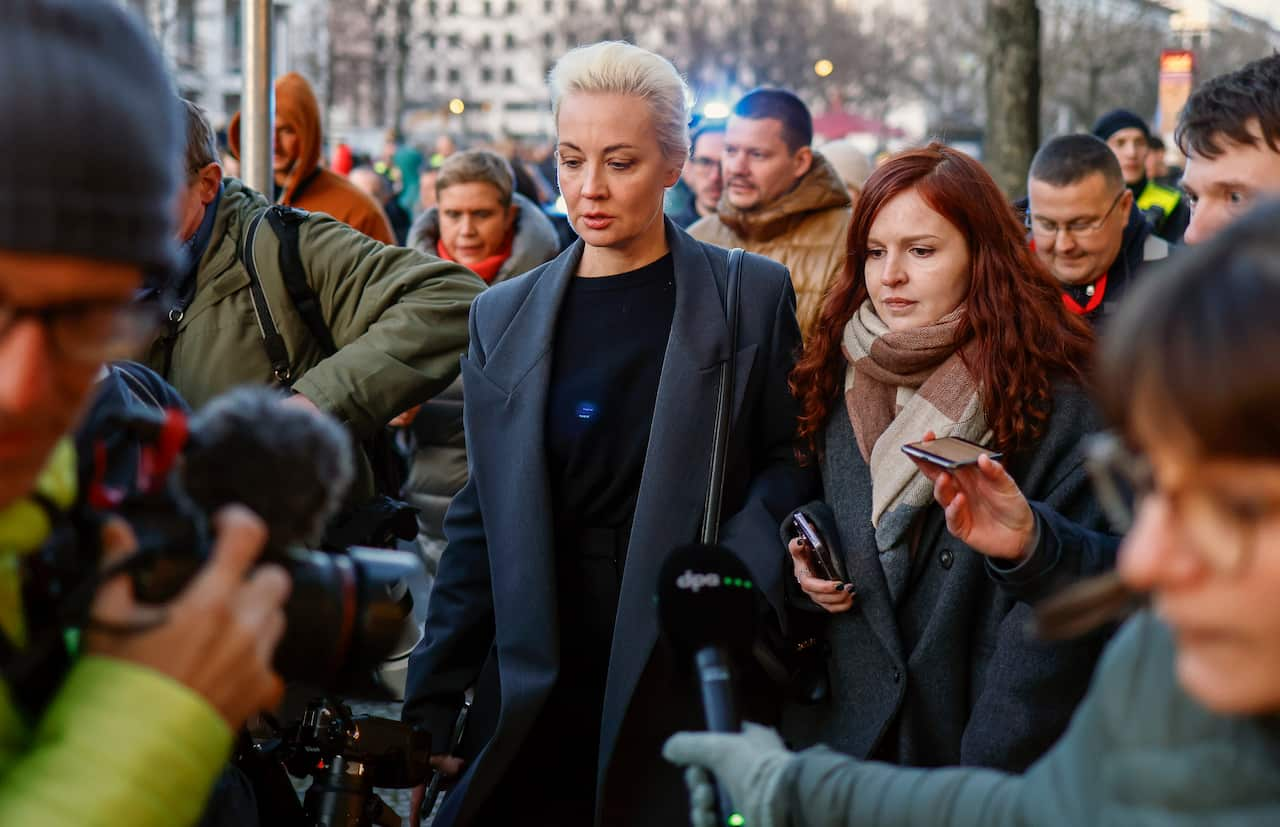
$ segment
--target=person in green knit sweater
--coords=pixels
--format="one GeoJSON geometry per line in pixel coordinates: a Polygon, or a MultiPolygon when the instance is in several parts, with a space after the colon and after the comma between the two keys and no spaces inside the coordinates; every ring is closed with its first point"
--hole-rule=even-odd
{"type": "MultiPolygon", "coordinates": [[[[1104,407],[1124,439],[1111,442],[1104,466],[1136,493],[1133,525],[1120,550],[1116,583],[1152,604],[1123,626],[1104,655],[1089,691],[1062,739],[1022,776],[973,769],[912,770],[853,760],[822,748],[791,754],[773,731],[749,725],[742,735],[678,733],[664,747],[668,759],[690,767],[694,825],[714,824],[713,794],[700,767],[712,771],[750,827],[857,825],[861,827],[965,825],[1280,825],[1280,507],[1280,330],[1273,313],[1280,304],[1280,203],[1258,209],[1205,244],[1171,258],[1123,304],[1103,343],[1099,387],[1104,407]]],[[[1029,522],[1028,505],[999,465],[988,460],[954,475],[935,474],[935,497],[947,508],[948,528],[961,536],[1006,534],[1029,522]]],[[[1101,538],[1062,519],[1051,527],[1062,553],[1076,554],[1101,538]]]]}
{"type": "MultiPolygon", "coordinates": [[[[7,4],[0,32],[0,390],[0,824],[52,827],[187,825],[194,823],[231,750],[233,734],[250,715],[277,702],[283,687],[270,662],[283,630],[288,577],[278,566],[252,567],[266,538],[262,521],[241,507],[219,513],[212,559],[178,598],[162,608],[138,606],[126,577],[108,578],[98,591],[75,652],[68,652],[59,623],[49,621],[48,600],[32,597],[25,557],[44,543],[58,514],[76,499],[75,457],[69,434],[105,362],[124,356],[150,332],[130,303],[146,273],[172,265],[182,140],[177,101],[157,49],[130,13],[108,0],[18,0],[7,4]]],[[[107,523],[101,541],[109,560],[129,553],[136,542],[122,522],[107,523]]]]}

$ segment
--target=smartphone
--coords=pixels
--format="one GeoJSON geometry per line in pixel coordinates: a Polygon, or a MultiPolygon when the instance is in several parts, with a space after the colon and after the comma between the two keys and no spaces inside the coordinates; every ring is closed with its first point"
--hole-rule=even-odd
{"type": "MultiPolygon", "coordinates": [[[[435,770],[425,793],[420,813],[421,823],[427,823],[434,812],[436,804],[444,786],[451,783],[452,779],[446,779],[441,771],[435,770]]],[[[452,745],[447,755],[456,756],[461,745],[473,700],[468,698],[463,704],[455,723],[452,745]]]]}
{"type": "Polygon", "coordinates": [[[842,561],[838,561],[812,521],[801,512],[797,511],[791,515],[792,525],[796,536],[804,539],[811,551],[811,561],[816,575],[822,579],[842,582],[848,580],[842,561]]]}
{"type": "Polygon", "coordinates": [[[1001,459],[1003,455],[977,443],[958,437],[943,437],[932,441],[911,443],[902,446],[901,450],[907,454],[949,470],[976,463],[981,455],[986,455],[995,460],[1001,459]]]}

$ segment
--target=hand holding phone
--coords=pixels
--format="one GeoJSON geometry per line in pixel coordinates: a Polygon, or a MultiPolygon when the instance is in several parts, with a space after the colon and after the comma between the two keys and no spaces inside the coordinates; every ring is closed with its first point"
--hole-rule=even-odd
{"type": "Polygon", "coordinates": [[[944,510],[948,531],[976,551],[990,557],[1017,562],[1032,551],[1031,544],[1036,534],[1035,517],[1025,497],[1007,470],[998,462],[978,463],[978,458],[984,454],[997,461],[1002,455],[969,441],[956,438],[933,439],[930,432],[923,441],[903,446],[902,450],[915,460],[922,474],[933,483],[933,498],[944,510]],[[948,442],[961,444],[953,450],[940,446],[948,442]]]}
{"type": "Polygon", "coordinates": [[[809,549],[811,561],[815,575],[822,579],[842,582],[848,579],[842,560],[838,559],[811,520],[802,511],[796,511],[791,515],[792,525],[795,536],[803,540],[809,549]]]}

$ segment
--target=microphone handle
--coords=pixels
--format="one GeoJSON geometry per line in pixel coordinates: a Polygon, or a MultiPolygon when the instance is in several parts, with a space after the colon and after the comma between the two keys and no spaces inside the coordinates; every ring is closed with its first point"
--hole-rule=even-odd
{"type": "MultiPolygon", "coordinates": [[[[704,712],[709,732],[737,733],[741,731],[741,722],[736,706],[729,660],[724,650],[718,647],[706,647],[695,653],[704,712]]],[[[715,783],[718,806],[717,822],[723,825],[736,825],[742,823],[722,785],[715,783]]]]}

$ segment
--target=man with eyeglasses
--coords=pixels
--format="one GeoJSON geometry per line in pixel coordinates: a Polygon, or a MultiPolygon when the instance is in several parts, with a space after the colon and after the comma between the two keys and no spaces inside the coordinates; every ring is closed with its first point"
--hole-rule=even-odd
{"type": "Polygon", "coordinates": [[[1092,135],[1075,134],[1054,138],[1041,147],[1033,159],[1029,172],[1027,221],[1034,250],[1062,287],[1064,305],[1096,326],[1112,312],[1147,262],[1168,257],[1169,244],[1157,236],[1141,212],[1134,208],[1134,195],[1126,186],[1119,163],[1106,144],[1092,135]]]}
{"type": "Polygon", "coordinates": [[[721,157],[725,140],[725,121],[709,121],[701,124],[691,133],[690,158],[684,169],[682,180],[691,192],[691,197],[687,208],[670,216],[679,226],[687,228],[702,217],[715,213],[723,190],[723,179],[721,169],[721,157]]]}
{"type": "Polygon", "coordinates": [[[120,522],[106,522],[99,537],[83,537],[88,528],[64,517],[77,495],[72,430],[105,363],[136,351],[154,330],[145,314],[130,303],[146,270],[170,266],[175,258],[173,197],[178,181],[181,125],[161,56],[138,22],[116,3],[102,0],[21,0],[6,4],[0,35],[0,223],[0,824],[57,827],[124,824],[139,827],[193,824],[232,747],[233,735],[249,715],[276,704],[284,688],[270,661],[283,632],[288,576],[276,565],[251,569],[266,539],[262,522],[242,507],[218,512],[212,557],[183,593],[162,608],[136,604],[127,576],[110,576],[86,594],[87,618],[63,611],[70,598],[43,587],[37,551],[58,525],[102,547],[109,562],[120,562],[137,544],[120,522]]]}

